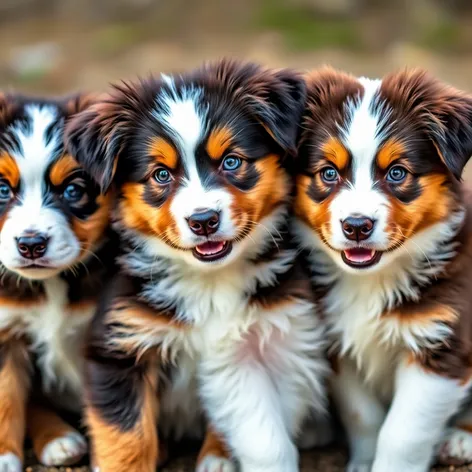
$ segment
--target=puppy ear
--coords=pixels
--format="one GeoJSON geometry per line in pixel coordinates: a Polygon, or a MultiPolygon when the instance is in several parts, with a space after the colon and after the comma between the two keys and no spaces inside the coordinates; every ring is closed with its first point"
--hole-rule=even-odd
{"type": "Polygon", "coordinates": [[[108,96],[92,104],[72,117],[66,127],[65,134],[66,146],[69,151],[100,186],[103,193],[108,190],[113,180],[116,170],[118,159],[124,145],[126,132],[128,125],[128,116],[124,107],[122,89],[116,88],[113,95],[108,96]]]}
{"type": "Polygon", "coordinates": [[[463,170],[472,155],[472,97],[458,90],[451,88],[447,88],[437,107],[434,116],[437,121],[432,124],[430,132],[437,147],[440,158],[455,177],[459,180],[461,179],[463,170]]]}
{"type": "Polygon", "coordinates": [[[389,75],[383,80],[382,88],[389,91],[389,101],[395,102],[396,106],[411,114],[411,120],[417,127],[426,124],[426,132],[438,151],[440,159],[455,177],[460,180],[464,168],[472,154],[472,96],[441,82],[423,70],[406,70],[389,75]]]}
{"type": "Polygon", "coordinates": [[[235,99],[239,99],[249,114],[259,121],[279,146],[287,153],[296,154],[296,143],[298,130],[306,99],[306,87],[302,76],[296,72],[287,69],[275,70],[266,69],[256,64],[250,63],[244,63],[228,60],[224,60],[214,65],[210,65],[209,69],[215,68],[216,76],[223,84],[226,90],[230,90],[235,99]]]}

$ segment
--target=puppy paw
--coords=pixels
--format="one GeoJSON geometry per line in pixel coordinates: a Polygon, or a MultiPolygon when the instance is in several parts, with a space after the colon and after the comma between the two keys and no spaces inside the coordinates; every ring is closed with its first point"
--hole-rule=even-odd
{"type": "Polygon", "coordinates": [[[439,446],[437,459],[440,464],[445,465],[463,465],[472,462],[472,434],[464,430],[456,428],[451,428],[446,431],[445,435],[439,446]]]}
{"type": "Polygon", "coordinates": [[[368,462],[355,460],[351,460],[348,464],[346,468],[346,472],[370,472],[372,468],[372,462],[368,462]]]}
{"type": "Polygon", "coordinates": [[[22,472],[23,468],[22,467],[22,462],[15,454],[11,453],[6,453],[1,455],[0,456],[0,472],[22,472]]]}
{"type": "Polygon", "coordinates": [[[236,468],[234,464],[231,460],[225,458],[212,455],[208,455],[203,458],[203,460],[197,465],[196,472],[235,472],[236,468]]]}
{"type": "Polygon", "coordinates": [[[77,432],[71,431],[63,436],[50,441],[43,449],[40,459],[42,463],[47,466],[63,466],[72,465],[78,462],[87,452],[87,444],[84,438],[77,432]]]}

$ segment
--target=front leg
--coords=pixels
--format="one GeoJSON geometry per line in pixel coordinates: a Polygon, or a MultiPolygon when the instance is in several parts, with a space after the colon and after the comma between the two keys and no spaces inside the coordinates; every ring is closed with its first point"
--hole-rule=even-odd
{"type": "Polygon", "coordinates": [[[236,356],[213,353],[202,360],[200,368],[201,391],[207,413],[211,421],[223,434],[235,456],[239,460],[242,472],[298,472],[298,453],[287,428],[282,410],[282,403],[277,390],[264,366],[255,359],[236,360],[236,356]]]}
{"type": "Polygon", "coordinates": [[[355,366],[347,358],[340,358],[337,364],[337,372],[332,374],[331,385],[334,399],[342,422],[347,434],[350,448],[350,460],[347,468],[347,472],[369,472],[375,457],[378,435],[386,415],[385,410],[377,398],[368,390],[355,366]]]}
{"type": "Polygon", "coordinates": [[[5,342],[0,347],[0,472],[22,472],[23,448],[26,426],[26,407],[30,383],[29,370],[29,361],[26,346],[19,340],[5,342]]]}
{"type": "Polygon", "coordinates": [[[157,402],[156,397],[157,367],[152,363],[148,363],[134,359],[111,359],[97,358],[93,360],[89,359],[87,366],[88,388],[86,404],[86,418],[92,443],[92,461],[97,471],[104,472],[155,472],[158,459],[158,443],[156,423],[157,402]]]}
{"type": "Polygon", "coordinates": [[[447,422],[457,411],[468,392],[470,383],[440,375],[426,368],[415,360],[405,361],[399,367],[396,377],[396,385],[394,397],[390,410],[380,433],[375,461],[373,467],[373,472],[427,472],[433,460],[435,447],[440,439],[447,422]]]}

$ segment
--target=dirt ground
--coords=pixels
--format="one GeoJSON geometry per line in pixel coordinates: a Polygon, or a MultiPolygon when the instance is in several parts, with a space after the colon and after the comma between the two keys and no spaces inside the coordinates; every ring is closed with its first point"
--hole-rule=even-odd
{"type": "MultiPolygon", "coordinates": [[[[319,451],[307,452],[302,455],[301,466],[301,472],[343,472],[347,458],[345,451],[341,448],[331,447],[319,451]]],[[[191,455],[185,455],[185,457],[178,458],[170,462],[167,466],[162,469],[162,472],[190,472],[194,470],[195,464],[195,457],[191,455]]],[[[32,458],[26,468],[26,472],[90,472],[90,468],[86,465],[77,467],[51,468],[36,465],[32,458]]],[[[468,466],[458,467],[452,466],[435,468],[431,471],[438,472],[461,472],[472,471],[472,464],[468,466]]]]}

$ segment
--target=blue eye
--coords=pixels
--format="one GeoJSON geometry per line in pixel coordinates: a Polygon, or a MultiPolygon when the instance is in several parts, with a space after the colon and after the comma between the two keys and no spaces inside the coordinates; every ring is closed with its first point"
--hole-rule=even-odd
{"type": "Polygon", "coordinates": [[[229,156],[225,157],[222,163],[222,166],[225,171],[233,171],[237,169],[241,166],[242,162],[242,161],[239,157],[233,156],[229,156]]]}
{"type": "Polygon", "coordinates": [[[170,172],[166,169],[162,167],[162,168],[157,169],[157,170],[154,175],[156,180],[161,184],[165,184],[171,181],[171,176],[170,172]]]}
{"type": "Polygon", "coordinates": [[[400,166],[394,166],[388,171],[387,178],[388,181],[394,183],[399,183],[403,181],[406,177],[407,176],[407,172],[405,168],[400,166]]]}
{"type": "Polygon", "coordinates": [[[0,182],[0,201],[5,202],[10,200],[12,195],[12,192],[10,187],[7,183],[3,182],[0,182]]]}
{"type": "Polygon", "coordinates": [[[338,171],[333,167],[327,167],[323,169],[322,168],[321,175],[322,179],[326,182],[329,183],[333,183],[337,181],[339,176],[338,171]]]}
{"type": "Polygon", "coordinates": [[[77,184],[72,183],[68,185],[67,186],[64,191],[63,194],[64,199],[68,201],[70,203],[75,203],[81,200],[85,192],[84,188],[77,184]]]}

